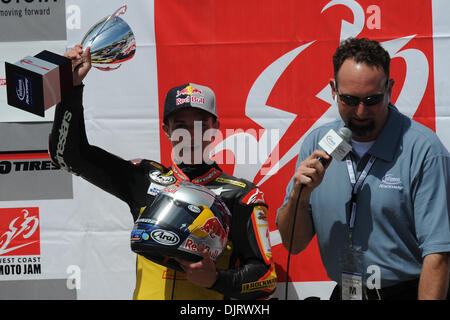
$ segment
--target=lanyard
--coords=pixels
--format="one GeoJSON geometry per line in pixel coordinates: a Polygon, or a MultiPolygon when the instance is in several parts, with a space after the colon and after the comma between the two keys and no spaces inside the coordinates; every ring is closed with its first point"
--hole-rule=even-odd
{"type": "Polygon", "coordinates": [[[347,156],[346,163],[349,176],[352,187],[351,210],[350,218],[348,222],[349,232],[349,237],[350,247],[354,246],[353,245],[352,237],[355,224],[356,215],[357,199],[357,194],[360,188],[367,176],[376,159],[376,157],[372,155],[357,180],[355,174],[353,167],[352,161],[350,157],[351,156],[347,156]]]}

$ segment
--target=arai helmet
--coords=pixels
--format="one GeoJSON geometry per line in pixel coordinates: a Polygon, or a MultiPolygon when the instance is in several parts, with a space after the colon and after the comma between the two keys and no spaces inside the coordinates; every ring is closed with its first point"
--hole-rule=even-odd
{"type": "Polygon", "coordinates": [[[137,220],[131,233],[131,250],[159,264],[182,271],[182,270],[175,258],[196,262],[202,259],[200,251],[204,248],[208,251],[213,262],[221,255],[227,243],[231,222],[231,214],[224,202],[220,199],[210,190],[205,187],[186,182],[179,182],[160,191],[150,206],[144,209],[137,220]]]}

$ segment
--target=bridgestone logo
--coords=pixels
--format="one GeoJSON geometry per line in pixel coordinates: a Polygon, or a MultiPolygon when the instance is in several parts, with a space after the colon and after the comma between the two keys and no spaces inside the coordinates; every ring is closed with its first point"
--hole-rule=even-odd
{"type": "Polygon", "coordinates": [[[57,147],[56,155],[56,159],[59,165],[64,169],[70,172],[71,170],[64,160],[64,153],[66,142],[67,137],[72,116],[71,112],[67,111],[64,113],[64,117],[62,122],[61,127],[59,130],[59,137],[57,147]]]}

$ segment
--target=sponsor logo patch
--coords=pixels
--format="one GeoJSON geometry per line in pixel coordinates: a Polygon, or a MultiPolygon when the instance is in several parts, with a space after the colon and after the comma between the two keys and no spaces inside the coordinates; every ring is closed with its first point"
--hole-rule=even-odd
{"type": "Polygon", "coordinates": [[[258,188],[255,188],[246,195],[242,200],[242,202],[248,205],[252,204],[261,203],[265,203],[264,196],[263,192],[258,188]]]}
{"type": "Polygon", "coordinates": [[[174,176],[170,175],[164,175],[159,171],[156,170],[151,172],[150,173],[149,175],[152,180],[159,184],[168,185],[170,185],[176,182],[176,178],[174,176]]]}
{"type": "Polygon", "coordinates": [[[161,244],[166,245],[175,245],[179,243],[180,239],[178,235],[170,231],[168,231],[160,229],[157,229],[152,231],[150,235],[153,240],[161,244]]]}
{"type": "Polygon", "coordinates": [[[391,174],[387,174],[382,178],[382,182],[380,183],[379,188],[388,189],[403,190],[404,187],[402,183],[400,178],[395,177],[391,174]]]}

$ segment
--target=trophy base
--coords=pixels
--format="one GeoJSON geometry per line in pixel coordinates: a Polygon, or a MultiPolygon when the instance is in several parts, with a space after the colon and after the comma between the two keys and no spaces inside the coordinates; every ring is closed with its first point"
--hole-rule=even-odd
{"type": "Polygon", "coordinates": [[[45,110],[60,102],[62,97],[70,92],[73,86],[72,79],[72,70],[71,61],[72,60],[45,50],[33,57],[26,57],[22,59],[15,64],[5,63],[5,67],[7,82],[7,103],[12,106],[39,116],[45,117],[45,110]]]}

